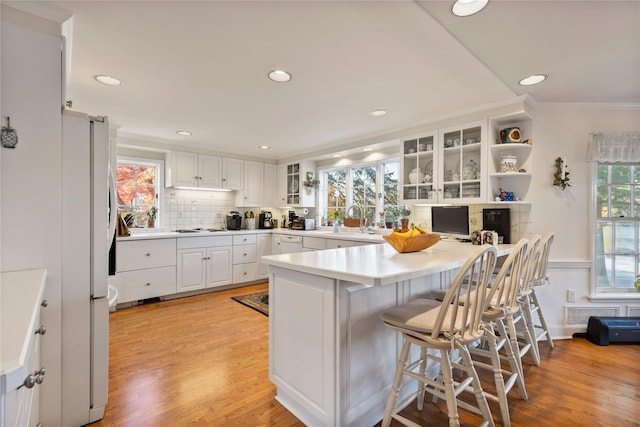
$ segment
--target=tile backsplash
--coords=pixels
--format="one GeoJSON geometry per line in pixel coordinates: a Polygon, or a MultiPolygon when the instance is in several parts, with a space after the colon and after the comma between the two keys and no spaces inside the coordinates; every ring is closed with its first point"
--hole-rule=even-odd
{"type": "MultiPolygon", "coordinates": [[[[132,233],[141,232],[161,232],[179,229],[206,228],[226,228],[226,215],[231,211],[238,211],[242,214],[251,209],[257,216],[262,209],[272,212],[273,218],[278,220],[279,225],[283,215],[288,213],[289,209],[285,209],[266,207],[240,208],[235,206],[236,198],[236,192],[224,192],[165,188],[164,203],[159,214],[159,220],[156,224],[156,228],[150,229],[146,228],[132,229],[132,233]]],[[[313,217],[316,209],[308,209],[309,213],[305,217],[313,217]]],[[[296,208],[296,214],[305,215],[302,209],[296,208]]]]}
{"type": "MultiPolygon", "coordinates": [[[[521,238],[530,236],[532,232],[531,213],[531,205],[525,204],[503,205],[490,204],[486,205],[477,204],[479,205],[469,205],[470,232],[482,229],[483,218],[482,217],[484,208],[501,208],[508,207],[510,211],[511,231],[511,242],[515,243],[521,238]]],[[[412,210],[411,221],[428,229],[431,230],[431,206],[414,206],[412,210]]]]}

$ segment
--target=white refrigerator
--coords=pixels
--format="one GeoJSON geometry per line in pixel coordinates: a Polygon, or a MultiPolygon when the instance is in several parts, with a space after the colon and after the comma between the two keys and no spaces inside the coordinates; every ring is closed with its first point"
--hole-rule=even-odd
{"type": "Polygon", "coordinates": [[[64,111],[62,131],[62,302],[62,427],[75,427],[89,424],[102,418],[107,403],[108,383],[108,278],[108,252],[115,229],[115,209],[109,212],[109,196],[113,197],[114,188],[109,177],[109,161],[110,151],[108,120],[70,111],[64,111]]]}

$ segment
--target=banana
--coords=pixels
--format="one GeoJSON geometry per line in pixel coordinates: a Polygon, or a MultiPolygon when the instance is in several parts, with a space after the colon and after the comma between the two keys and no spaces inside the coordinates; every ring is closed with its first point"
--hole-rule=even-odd
{"type": "Polygon", "coordinates": [[[409,231],[403,232],[393,232],[394,235],[404,237],[409,237],[413,235],[412,232],[414,231],[411,229],[407,230],[409,231]]]}
{"type": "Polygon", "coordinates": [[[420,234],[426,234],[426,230],[425,229],[418,226],[414,227],[418,230],[420,234]]]}

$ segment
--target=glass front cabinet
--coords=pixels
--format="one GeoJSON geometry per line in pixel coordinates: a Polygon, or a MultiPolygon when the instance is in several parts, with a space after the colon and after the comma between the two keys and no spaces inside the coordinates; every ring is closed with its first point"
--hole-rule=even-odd
{"type": "Polygon", "coordinates": [[[413,137],[402,139],[402,199],[405,204],[426,203],[477,203],[486,201],[486,139],[486,121],[480,121],[464,125],[447,128],[413,137]]]}

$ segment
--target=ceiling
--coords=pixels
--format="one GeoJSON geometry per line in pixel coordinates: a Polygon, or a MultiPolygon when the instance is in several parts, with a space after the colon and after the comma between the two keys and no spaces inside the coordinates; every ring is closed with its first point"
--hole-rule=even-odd
{"type": "Polygon", "coordinates": [[[640,1],[491,1],[482,12],[462,19],[450,13],[452,1],[260,1],[49,1],[46,6],[60,8],[74,15],[64,28],[69,41],[66,98],[73,101],[73,110],[106,116],[119,127],[120,136],[238,155],[275,159],[343,151],[373,141],[382,142],[394,133],[489,104],[504,102],[529,92],[537,102],[640,104],[640,1]],[[518,85],[520,79],[532,73],[546,73],[550,77],[540,85],[526,88],[518,85]],[[125,81],[122,87],[107,87],[93,80],[96,74],[110,74],[125,81]],[[294,76],[289,83],[274,83],[266,77],[272,69],[285,69],[294,76]],[[388,109],[387,116],[372,117],[371,110],[388,109]],[[176,135],[177,130],[192,131],[191,137],[176,135]],[[259,150],[258,145],[269,145],[271,150],[259,150]]]}

